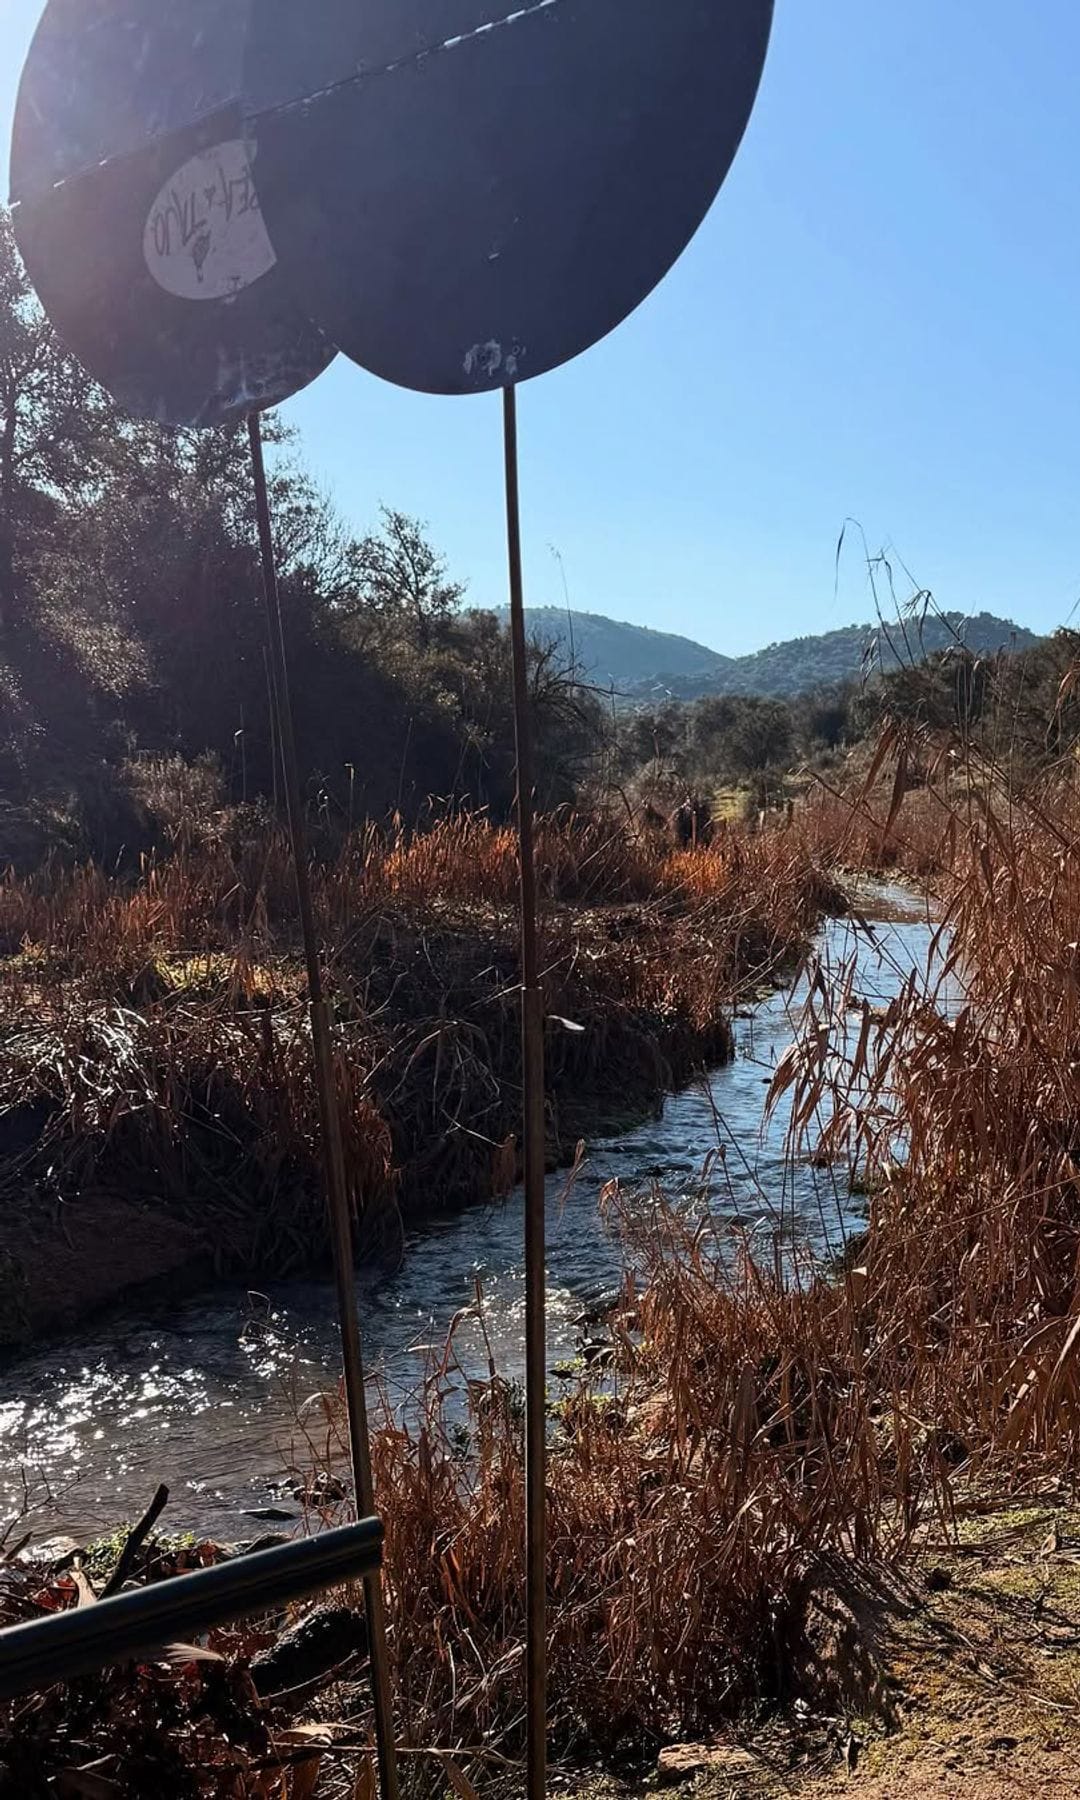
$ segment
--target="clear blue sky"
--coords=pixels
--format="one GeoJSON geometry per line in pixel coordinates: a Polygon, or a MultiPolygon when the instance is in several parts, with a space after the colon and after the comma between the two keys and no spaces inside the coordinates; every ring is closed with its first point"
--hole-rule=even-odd
{"type": "MultiPolygon", "coordinates": [[[[1040,630],[1062,622],[1080,596],[1080,107],[1080,8],[1062,0],[778,0],[773,46],[757,110],[733,172],[704,230],[667,283],[621,331],[575,364],[521,390],[523,489],[530,601],[562,601],[551,544],[561,550],[574,606],[689,634],[731,654],[870,615],[864,574],[852,552],[834,594],[834,548],[845,517],[859,519],[873,548],[892,544],[943,606],[998,611],[1040,630]]],[[[308,460],[351,522],[366,525],[382,500],[422,515],[477,603],[500,603],[505,591],[498,399],[432,400],[390,388],[343,363],[285,410],[301,431],[308,460]]],[[[5,146],[19,67],[39,0],[0,0],[0,132],[5,146]]]]}

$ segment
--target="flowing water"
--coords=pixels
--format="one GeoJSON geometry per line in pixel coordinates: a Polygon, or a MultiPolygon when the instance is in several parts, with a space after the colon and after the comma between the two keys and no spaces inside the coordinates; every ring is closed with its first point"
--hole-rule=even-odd
{"type": "MultiPolygon", "coordinates": [[[[29,1353],[0,1371],[0,1520],[26,1509],[37,1537],[67,1534],[82,1542],[140,1514],[160,1481],[172,1491],[165,1525],[227,1540],[252,1537],[299,1514],[282,1482],[301,1434],[298,1420],[318,1421],[314,1398],[337,1380],[338,1343],[333,1286],[327,1280],[293,1280],[250,1291],[238,1286],[110,1316],[75,1336],[29,1353]]],[[[549,1181],[549,1352],[552,1363],[576,1354],[582,1312],[618,1283],[626,1261],[623,1248],[599,1209],[599,1192],[616,1177],[631,1207],[648,1208],[657,1185],[770,1241],[792,1233],[835,1253],[861,1222],[859,1203],[838,1190],[835,1174],[785,1156],[786,1108],[763,1120],[769,1074],[794,1034],[805,990],[772,994],[736,1024],[736,1058],[701,1085],[669,1099],[661,1119],[593,1144],[574,1183],[559,1175],[549,1181]]],[[[397,1404],[407,1405],[430,1351],[482,1285],[486,1333],[503,1375],[521,1375],[524,1313],[522,1196],[471,1209],[415,1232],[395,1273],[361,1277],[363,1338],[369,1367],[397,1404]]],[[[876,1007],[888,999],[913,969],[926,974],[933,930],[909,894],[882,887],[865,899],[876,924],[869,935],[850,921],[829,921],[818,946],[831,965],[856,958],[855,992],[876,1007]]],[[[475,1316],[465,1316],[454,1338],[461,1376],[487,1374],[487,1350],[475,1316]]]]}

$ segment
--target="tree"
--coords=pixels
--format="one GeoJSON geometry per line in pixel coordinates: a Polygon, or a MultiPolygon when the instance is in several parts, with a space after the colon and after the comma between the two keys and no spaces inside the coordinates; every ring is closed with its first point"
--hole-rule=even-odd
{"type": "Polygon", "coordinates": [[[48,534],[65,502],[92,490],[110,450],[119,416],[105,395],[60,344],[33,295],[16,247],[9,213],[0,208],[0,655],[23,622],[20,600],[25,591],[26,563],[34,559],[34,540],[48,534]]]}
{"type": "MultiPolygon", "coordinates": [[[[274,790],[274,744],[249,453],[244,430],[173,431],[125,418],[58,343],[29,288],[6,215],[0,215],[0,773],[9,830],[17,812],[83,852],[135,851],[149,823],[138,807],[166,786],[152,771],[220,768],[223,799],[255,799],[274,790]]],[[[273,520],[301,754],[328,817],[419,813],[433,797],[483,805],[505,818],[514,802],[514,746],[508,635],[495,616],[461,612],[463,592],[418,520],[384,507],[376,530],[353,538],[302,467],[288,433],[266,421],[273,520]]],[[[572,799],[596,744],[595,706],[587,692],[542,650],[532,650],[530,672],[536,713],[538,797],[542,806],[572,799]]]]}
{"type": "Polygon", "coordinates": [[[640,769],[651,762],[656,771],[674,765],[681,774],[685,758],[686,736],[686,708],[677,702],[669,702],[658,709],[634,710],[626,719],[621,732],[623,758],[628,770],[640,769]]]}
{"type": "Polygon", "coordinates": [[[701,773],[728,779],[743,780],[771,768],[790,765],[793,752],[793,722],[790,708],[784,701],[756,696],[727,696],[702,699],[694,709],[692,733],[696,762],[701,773]]]}
{"type": "Polygon", "coordinates": [[[346,556],[346,585],[351,592],[340,604],[350,626],[349,637],[360,648],[366,648],[376,639],[404,642],[423,650],[439,639],[460,607],[465,591],[464,585],[449,581],[444,558],[430,545],[422,522],[402,512],[385,506],[381,510],[381,528],[351,545],[346,556]]]}
{"type": "Polygon", "coordinates": [[[844,683],[833,686],[812,689],[792,702],[793,717],[803,755],[811,755],[822,749],[833,751],[839,749],[852,732],[852,702],[855,684],[844,683]]]}

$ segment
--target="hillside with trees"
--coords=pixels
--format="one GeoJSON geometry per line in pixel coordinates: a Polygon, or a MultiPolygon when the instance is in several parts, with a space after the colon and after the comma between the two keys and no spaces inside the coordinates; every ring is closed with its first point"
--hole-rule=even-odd
{"type": "Polygon", "coordinates": [[[597,614],[549,606],[528,607],[527,617],[530,634],[542,643],[557,647],[560,653],[599,686],[613,686],[619,693],[650,692],[661,679],[666,686],[671,680],[695,691],[704,691],[705,685],[722,678],[726,670],[735,666],[735,661],[686,637],[619,621],[597,614]]]}
{"type": "Polygon", "coordinates": [[[788,697],[759,694],[705,695],[691,702],[666,698],[659,706],[626,708],[618,715],[612,760],[624,792],[664,808],[691,794],[723,813],[734,804],[753,814],[805,792],[819,780],[844,783],[889,724],[935,739],[960,742],[1025,785],[1073,758],[1080,743],[1080,700],[1073,673],[1080,658],[1080,633],[1065,628],[1020,650],[980,655],[962,643],[854,681],[818,686],[788,697]]]}
{"type": "MultiPolygon", "coordinates": [[[[914,618],[863,624],[772,644],[757,652],[737,657],[723,655],[689,639],[590,614],[545,607],[529,610],[530,629],[542,643],[555,646],[595,683],[637,703],[667,697],[688,701],[705,695],[758,695],[788,697],[811,689],[887,672],[960,645],[977,655],[1030,648],[1037,640],[1033,633],[991,613],[927,612],[914,618]]],[[[723,633],[723,611],[718,608],[717,632],[723,633]]]]}

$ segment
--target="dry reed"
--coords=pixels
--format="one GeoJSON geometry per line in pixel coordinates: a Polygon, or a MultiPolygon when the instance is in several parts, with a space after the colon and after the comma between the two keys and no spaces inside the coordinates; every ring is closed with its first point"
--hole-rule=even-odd
{"type": "MultiPolygon", "coordinates": [[[[859,997],[851,968],[812,967],[803,1030],[776,1071],[771,1099],[793,1098],[792,1148],[847,1161],[871,1193],[868,1229],[837,1270],[760,1264],[747,1250],[722,1256],[712,1226],[657,1209],[633,1248],[644,1277],[614,1322],[618,1375],[613,1388],[587,1382],[562,1408],[552,1467],[552,1730],[564,1754],[646,1750],[670,1735],[708,1732],[750,1700],[789,1695],[807,1659],[813,1588],[823,1568],[896,1559],[932,1518],[947,1530],[959,1503],[1072,1490],[1080,1465],[1080,1129],[1080,811],[1069,778],[1023,793],[981,762],[961,772],[926,742],[918,785],[897,778],[897,738],[890,739],[870,782],[806,815],[796,829],[808,845],[929,880],[939,917],[924,978],[910,977],[884,1009],[859,997]]],[[[473,1749],[478,1780],[488,1751],[521,1746],[521,1442],[512,1397],[495,1376],[473,1396],[470,1453],[464,1458],[437,1378],[420,1428],[388,1426],[378,1442],[379,1475],[391,1517],[389,1575],[400,1696],[429,1742],[473,1749]]]]}

